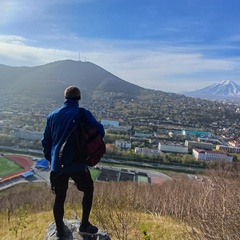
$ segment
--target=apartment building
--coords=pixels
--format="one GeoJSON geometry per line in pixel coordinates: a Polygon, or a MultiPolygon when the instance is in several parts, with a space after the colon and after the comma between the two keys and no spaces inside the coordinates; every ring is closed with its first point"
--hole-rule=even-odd
{"type": "Polygon", "coordinates": [[[227,151],[225,152],[234,153],[238,153],[239,155],[240,151],[240,147],[229,146],[225,145],[216,145],[216,150],[227,151]]]}
{"type": "Polygon", "coordinates": [[[182,154],[188,153],[188,148],[177,144],[165,144],[159,143],[158,146],[158,150],[164,152],[180,153],[184,153],[182,154]]]}
{"type": "Polygon", "coordinates": [[[187,146],[189,148],[196,148],[200,149],[211,150],[213,149],[213,145],[212,143],[200,142],[196,141],[192,141],[186,140],[185,142],[185,146],[187,146]]]}
{"type": "Polygon", "coordinates": [[[136,154],[149,155],[160,155],[161,153],[162,152],[156,149],[144,148],[135,147],[134,151],[135,151],[136,154]]]}
{"type": "Polygon", "coordinates": [[[103,119],[102,118],[101,123],[104,127],[118,127],[119,125],[119,121],[115,120],[103,119]]]}
{"type": "Polygon", "coordinates": [[[186,136],[193,137],[210,137],[212,134],[209,132],[196,131],[188,130],[182,130],[182,135],[188,137],[186,136]]]}
{"type": "Polygon", "coordinates": [[[15,137],[16,138],[28,140],[41,140],[41,139],[43,135],[43,133],[41,132],[34,132],[28,131],[16,130],[12,130],[11,133],[11,135],[15,137]]]}
{"type": "Polygon", "coordinates": [[[116,146],[122,149],[127,149],[131,148],[131,142],[129,142],[121,140],[116,140],[115,142],[115,146],[116,146]]]}
{"type": "Polygon", "coordinates": [[[197,149],[193,149],[193,155],[196,159],[197,160],[214,161],[232,161],[233,157],[228,155],[227,153],[219,151],[211,151],[195,148],[197,149]]]}

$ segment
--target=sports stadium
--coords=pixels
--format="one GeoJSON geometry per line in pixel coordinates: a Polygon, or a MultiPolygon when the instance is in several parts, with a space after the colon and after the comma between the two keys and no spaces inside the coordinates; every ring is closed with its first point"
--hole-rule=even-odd
{"type": "MultiPolygon", "coordinates": [[[[49,182],[49,167],[47,159],[34,159],[28,156],[22,155],[9,155],[0,154],[0,183],[6,183],[10,180],[14,180],[14,182],[25,179],[31,181],[45,181],[49,182]]],[[[118,167],[116,166],[112,167],[100,164],[90,169],[91,174],[94,181],[110,182],[113,181],[127,181],[149,183],[156,183],[160,184],[165,181],[172,179],[164,174],[159,172],[142,169],[133,168],[125,167],[118,167]]]]}
{"type": "Polygon", "coordinates": [[[33,161],[30,157],[22,155],[12,155],[8,154],[8,155],[1,154],[0,157],[0,176],[1,182],[16,178],[21,176],[29,170],[33,165],[33,161]]]}

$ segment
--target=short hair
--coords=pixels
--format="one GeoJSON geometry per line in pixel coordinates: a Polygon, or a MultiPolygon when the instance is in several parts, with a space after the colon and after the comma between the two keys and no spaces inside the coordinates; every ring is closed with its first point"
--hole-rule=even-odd
{"type": "Polygon", "coordinates": [[[75,86],[71,86],[67,87],[64,91],[64,96],[66,99],[70,99],[79,100],[81,99],[81,93],[79,89],[80,88],[78,88],[75,86]]]}

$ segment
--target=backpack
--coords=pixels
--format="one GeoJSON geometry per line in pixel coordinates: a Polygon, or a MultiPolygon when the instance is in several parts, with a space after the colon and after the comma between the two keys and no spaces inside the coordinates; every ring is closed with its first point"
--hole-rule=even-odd
{"type": "Polygon", "coordinates": [[[85,121],[84,116],[84,108],[79,108],[79,119],[72,130],[67,137],[60,149],[59,155],[59,159],[61,163],[62,167],[64,167],[63,161],[65,153],[71,148],[74,152],[74,158],[81,162],[85,163],[89,166],[95,166],[100,160],[106,151],[106,147],[104,142],[97,130],[97,128],[90,125],[85,121]]]}

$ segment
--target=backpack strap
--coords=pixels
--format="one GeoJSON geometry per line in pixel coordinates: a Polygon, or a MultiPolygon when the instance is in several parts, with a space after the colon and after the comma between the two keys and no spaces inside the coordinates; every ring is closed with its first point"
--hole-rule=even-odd
{"type": "MultiPolygon", "coordinates": [[[[72,138],[73,138],[74,130],[75,132],[76,128],[78,128],[82,129],[82,125],[81,122],[85,121],[84,117],[84,113],[85,109],[79,107],[79,114],[77,122],[72,129],[67,136],[60,149],[59,154],[59,160],[62,168],[66,167],[66,166],[70,165],[70,163],[66,165],[63,160],[64,149],[71,137],[72,138]]],[[[78,139],[85,142],[87,140],[83,139],[78,139]]]]}
{"type": "Polygon", "coordinates": [[[69,140],[69,138],[70,138],[72,134],[75,130],[77,126],[78,125],[75,125],[66,138],[61,147],[59,151],[59,160],[61,164],[61,166],[63,169],[65,165],[63,161],[63,155],[65,146],[69,140]]]}
{"type": "Polygon", "coordinates": [[[84,119],[84,115],[85,109],[80,107],[79,108],[79,120],[84,119]]]}

